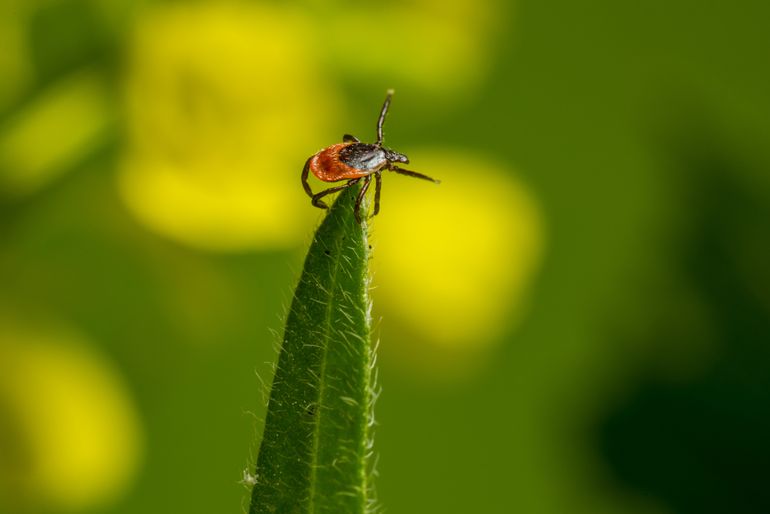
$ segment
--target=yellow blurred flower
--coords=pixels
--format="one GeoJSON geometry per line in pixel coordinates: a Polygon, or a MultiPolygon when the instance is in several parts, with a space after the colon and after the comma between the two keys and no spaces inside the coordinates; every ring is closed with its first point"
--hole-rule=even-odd
{"type": "Polygon", "coordinates": [[[120,189],[127,205],[148,226],[167,236],[200,248],[230,250],[252,247],[281,247],[301,241],[314,214],[299,184],[299,176],[309,149],[320,147],[331,138],[332,118],[339,109],[320,63],[313,28],[309,21],[289,8],[248,3],[199,3],[156,6],[142,14],[135,30],[127,92],[130,147],[120,178],[120,189]]]}
{"type": "Polygon", "coordinates": [[[142,445],[140,421],[129,392],[116,369],[90,345],[75,335],[59,331],[42,332],[38,330],[12,329],[5,322],[0,327],[0,403],[4,408],[3,428],[13,430],[0,432],[0,437],[12,437],[0,443],[0,448],[15,448],[0,464],[0,500],[5,493],[6,501],[23,511],[54,510],[74,511],[105,504],[124,492],[136,472],[142,445]]]}
{"type": "Polygon", "coordinates": [[[539,207],[529,191],[507,170],[482,158],[453,151],[430,152],[422,150],[410,152],[417,156],[411,168],[443,180],[439,186],[386,172],[383,183],[382,212],[373,223],[375,304],[387,323],[396,323],[413,336],[408,344],[412,353],[420,341],[448,352],[476,352],[489,346],[501,332],[512,327],[525,306],[527,289],[538,267],[543,250],[544,230],[539,207]]]}

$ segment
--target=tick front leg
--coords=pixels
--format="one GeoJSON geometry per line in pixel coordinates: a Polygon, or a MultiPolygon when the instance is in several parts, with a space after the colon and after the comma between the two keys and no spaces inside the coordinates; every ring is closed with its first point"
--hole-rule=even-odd
{"type": "Polygon", "coordinates": [[[416,172],[404,169],[394,165],[390,165],[389,169],[397,173],[409,176],[426,180],[433,182],[440,185],[440,180],[434,179],[426,175],[416,172]]]}
{"type": "Polygon", "coordinates": [[[356,220],[360,224],[362,220],[360,212],[361,204],[371,182],[371,175],[367,175],[369,176],[364,177],[364,181],[356,199],[354,210],[356,220]]]}
{"type": "Polygon", "coordinates": [[[374,210],[372,216],[376,216],[379,212],[380,208],[380,197],[382,185],[381,173],[377,172],[375,175],[376,184],[375,185],[374,206],[374,210]]]}
{"type": "Polygon", "coordinates": [[[312,157],[306,161],[303,169],[301,177],[303,188],[309,197],[313,198],[314,197],[313,193],[308,182],[308,178],[309,174],[310,164],[312,157]]]}
{"type": "Polygon", "coordinates": [[[360,179],[356,178],[349,181],[345,184],[340,186],[333,187],[312,195],[312,205],[324,209],[328,209],[328,205],[321,200],[321,198],[330,194],[340,191],[357,183],[360,179]]]}

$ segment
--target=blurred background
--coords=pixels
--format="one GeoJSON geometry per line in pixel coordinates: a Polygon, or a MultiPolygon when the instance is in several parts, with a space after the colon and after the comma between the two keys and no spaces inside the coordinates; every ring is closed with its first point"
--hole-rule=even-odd
{"type": "Polygon", "coordinates": [[[298,180],[305,158],[349,133],[371,142],[386,88],[396,89],[386,128],[386,144],[411,156],[411,168],[443,180],[440,186],[386,174],[380,215],[372,222],[374,290],[382,394],[377,404],[378,496],[387,513],[770,513],[770,8],[766,2],[494,0],[364,2],[5,0],[0,1],[0,513],[242,513],[249,502],[242,472],[254,465],[265,407],[263,382],[268,384],[284,317],[311,233],[323,215],[306,198],[298,180]]]}

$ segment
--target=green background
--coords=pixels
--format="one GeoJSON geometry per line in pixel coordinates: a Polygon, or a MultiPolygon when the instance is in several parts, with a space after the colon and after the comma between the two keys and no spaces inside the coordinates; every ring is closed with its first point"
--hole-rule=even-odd
{"type": "MultiPolygon", "coordinates": [[[[546,251],[521,324],[507,331],[481,372],[457,381],[425,381],[402,367],[388,348],[388,338],[405,337],[381,321],[380,397],[377,404],[378,497],[388,512],[583,513],[757,513],[770,511],[770,241],[770,6],[761,1],[699,2],[521,1],[504,7],[488,51],[489,72],[445,109],[430,101],[430,91],[405,92],[408,86],[341,74],[335,87],[351,104],[349,126],[367,127],[387,85],[404,92],[395,142],[472,148],[514,165],[540,203],[547,226],[546,251]]],[[[136,477],[121,496],[83,513],[240,512],[249,494],[239,482],[243,468],[253,463],[264,407],[256,374],[269,376],[281,322],[305,250],[299,241],[293,249],[219,253],[194,250],[149,232],[127,212],[113,186],[116,161],[125,140],[120,118],[103,141],[36,192],[20,195],[0,190],[0,303],[5,319],[35,324],[39,318],[63,320],[89,336],[122,372],[135,399],[145,435],[145,454],[136,477]],[[221,302],[219,283],[236,292],[221,302]]],[[[79,69],[96,69],[117,92],[121,91],[125,29],[103,22],[96,1],[40,1],[25,20],[34,80],[0,112],[3,130],[45,86],[79,69]]],[[[13,412],[0,413],[0,477],[12,477],[23,463],[25,436],[11,431],[13,412]]],[[[371,37],[386,49],[399,26],[379,26],[373,15],[371,37]]],[[[11,512],[47,512],[47,508],[13,500],[13,490],[2,486],[11,512]]],[[[124,7],[134,17],[145,4],[124,7]]],[[[349,59],[361,58],[351,42],[349,59]]]]}

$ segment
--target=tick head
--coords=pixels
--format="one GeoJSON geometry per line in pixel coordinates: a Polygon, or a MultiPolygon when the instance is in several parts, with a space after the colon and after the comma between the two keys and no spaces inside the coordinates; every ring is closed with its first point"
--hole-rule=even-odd
{"type": "Polygon", "coordinates": [[[386,148],[382,148],[385,152],[387,160],[391,162],[396,162],[408,164],[409,160],[407,156],[398,152],[386,148]]]}

